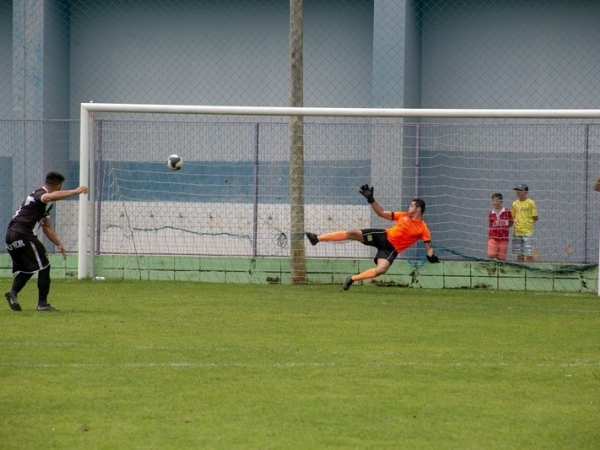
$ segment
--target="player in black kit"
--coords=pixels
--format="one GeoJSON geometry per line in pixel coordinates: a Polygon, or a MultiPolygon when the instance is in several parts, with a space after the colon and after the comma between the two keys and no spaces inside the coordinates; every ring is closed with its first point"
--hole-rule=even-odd
{"type": "Polygon", "coordinates": [[[14,277],[11,290],[4,294],[11,309],[15,311],[21,311],[21,306],[16,298],[18,294],[34,274],[38,272],[38,289],[39,293],[37,311],[59,311],[50,305],[47,299],[50,288],[50,264],[45,247],[37,236],[40,228],[52,243],[54,243],[66,259],[66,253],[63,245],[52,227],[49,214],[54,202],[76,195],[88,193],[88,187],[80,186],[75,189],[62,191],[61,187],[65,177],[57,172],[49,172],[42,187],[29,194],[9,223],[5,239],[6,247],[12,259],[13,266],[12,271],[14,277]]]}

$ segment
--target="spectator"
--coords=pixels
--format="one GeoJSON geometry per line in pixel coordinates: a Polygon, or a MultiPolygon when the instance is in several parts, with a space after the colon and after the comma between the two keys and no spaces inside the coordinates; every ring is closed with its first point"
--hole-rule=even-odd
{"type": "Polygon", "coordinates": [[[494,193],[491,198],[493,208],[488,215],[489,222],[488,241],[488,258],[500,260],[506,260],[509,238],[509,230],[514,222],[511,211],[503,206],[503,195],[500,193],[494,193]]]}
{"type": "Polygon", "coordinates": [[[517,256],[517,262],[533,262],[534,246],[533,235],[534,237],[534,224],[538,219],[538,214],[535,202],[531,199],[527,197],[529,188],[526,184],[519,184],[512,190],[516,190],[517,199],[512,204],[512,214],[514,219],[513,238],[513,250],[517,256]]]}

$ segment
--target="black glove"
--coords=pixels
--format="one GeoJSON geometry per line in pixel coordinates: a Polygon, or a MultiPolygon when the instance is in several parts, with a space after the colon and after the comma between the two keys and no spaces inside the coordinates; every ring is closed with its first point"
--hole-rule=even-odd
{"type": "Polygon", "coordinates": [[[368,203],[373,203],[375,200],[373,194],[374,196],[374,187],[370,187],[368,186],[370,185],[366,184],[360,187],[360,193],[367,199],[368,203]]]}
{"type": "Polygon", "coordinates": [[[435,254],[430,256],[428,254],[427,256],[427,260],[431,263],[439,263],[440,261],[438,257],[435,254]]]}

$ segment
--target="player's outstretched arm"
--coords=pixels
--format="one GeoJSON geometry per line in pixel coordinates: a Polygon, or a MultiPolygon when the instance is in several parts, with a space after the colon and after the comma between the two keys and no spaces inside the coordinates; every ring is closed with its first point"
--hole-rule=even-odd
{"type": "Polygon", "coordinates": [[[88,188],[85,186],[80,186],[75,189],[71,190],[60,190],[49,192],[43,195],[42,199],[45,203],[62,200],[75,195],[86,194],[88,193],[88,188]]]}
{"type": "Polygon", "coordinates": [[[374,195],[374,187],[370,187],[368,184],[363,184],[365,185],[362,185],[359,191],[367,200],[367,202],[371,204],[375,202],[374,195]]]}
{"type": "Polygon", "coordinates": [[[367,183],[360,188],[359,192],[366,198],[368,202],[372,207],[374,211],[378,216],[388,220],[393,220],[393,213],[389,211],[385,211],[378,203],[374,198],[374,187],[370,187],[367,183]]]}
{"type": "Polygon", "coordinates": [[[440,262],[439,258],[435,255],[434,250],[434,248],[430,241],[424,243],[427,251],[427,260],[431,263],[438,263],[440,262]]]}

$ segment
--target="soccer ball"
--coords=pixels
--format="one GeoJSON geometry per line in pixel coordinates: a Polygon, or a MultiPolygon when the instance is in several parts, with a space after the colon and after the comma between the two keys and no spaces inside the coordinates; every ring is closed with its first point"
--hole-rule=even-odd
{"type": "Polygon", "coordinates": [[[183,159],[179,156],[175,154],[173,154],[168,157],[167,163],[167,167],[172,170],[176,171],[180,170],[183,166],[183,159]]]}

